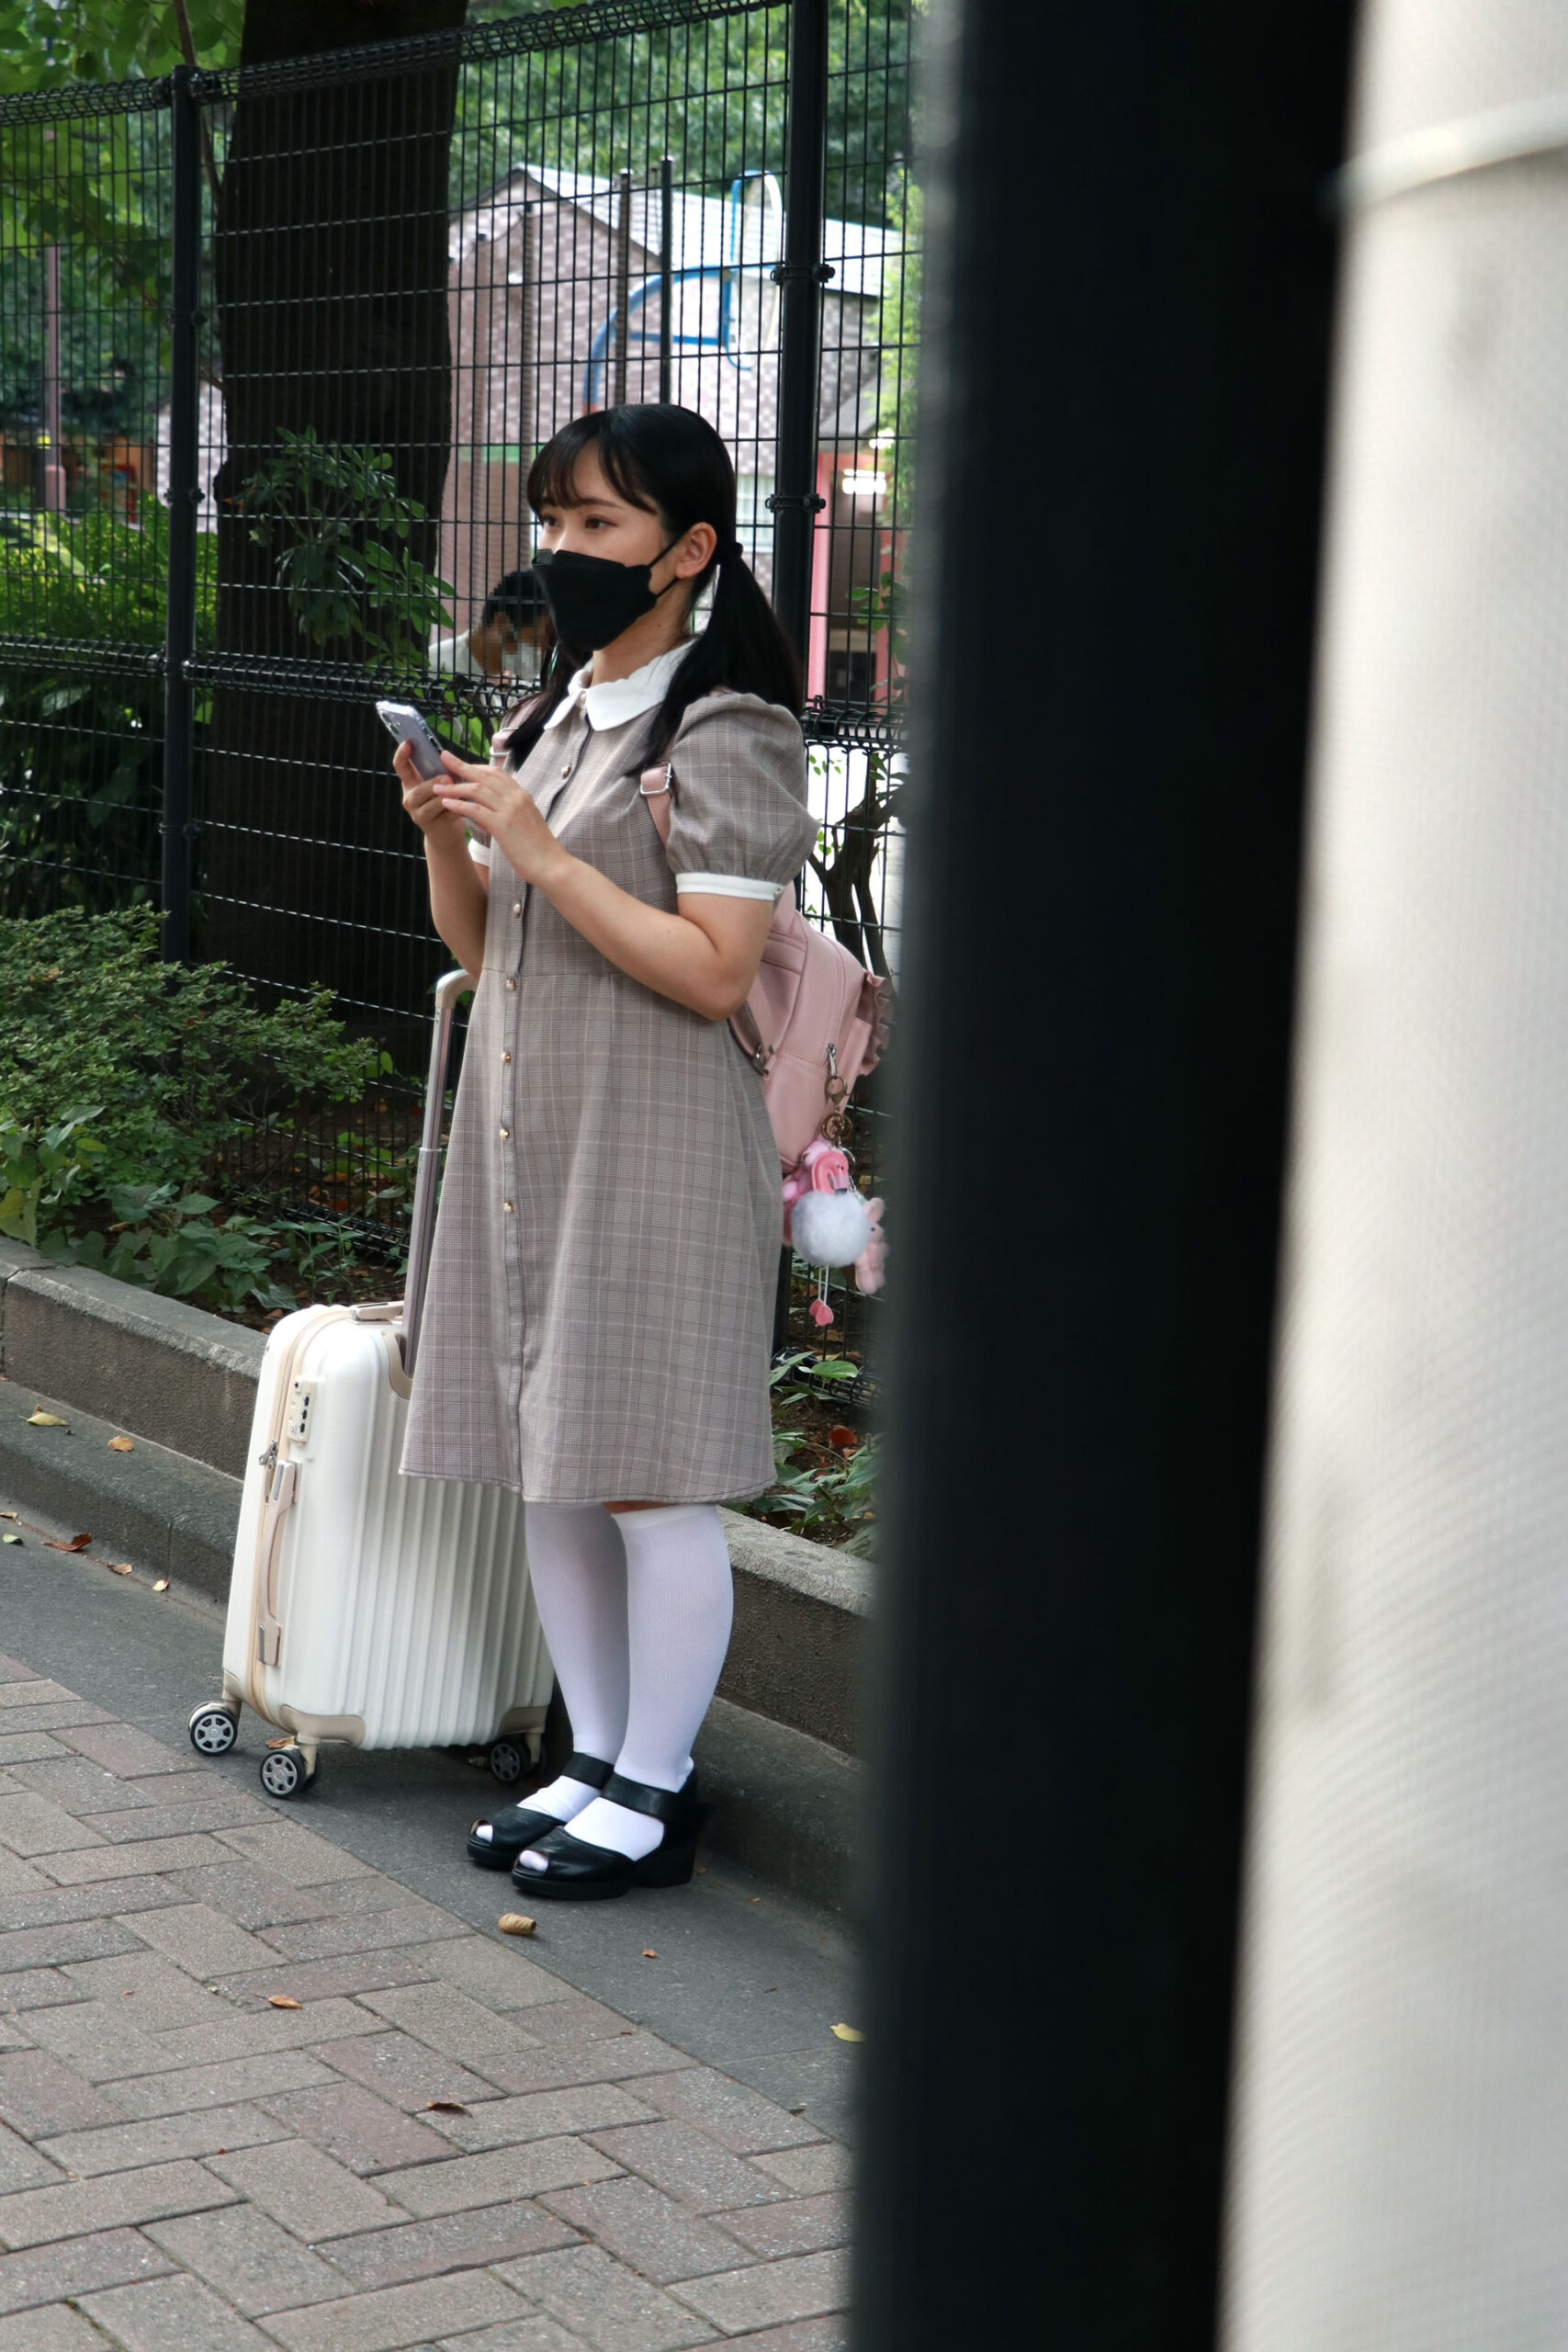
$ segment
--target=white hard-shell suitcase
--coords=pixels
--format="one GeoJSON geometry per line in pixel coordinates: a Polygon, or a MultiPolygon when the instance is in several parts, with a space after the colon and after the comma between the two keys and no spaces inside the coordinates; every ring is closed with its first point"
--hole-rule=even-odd
{"type": "Polygon", "coordinates": [[[243,1704],[291,1736],[264,1755],[261,1785],[276,1798],[297,1796],[315,1779],[318,1745],[334,1739],[367,1747],[483,1744],[499,1780],[515,1780],[538,1750],[554,1680],[527,1578],[522,1498],[498,1487],[405,1477],[399,1473],[434,1219],[446,1071],[455,1003],[468,978],[452,972],[436,988],[437,1022],[418,1165],[405,1300],[389,1306],[307,1308],[285,1317],[270,1335],[262,1368],[233,1566],[223,1653],[223,1697],[193,1712],[189,1736],[200,1753],[222,1754],[234,1745],[243,1704]]]}

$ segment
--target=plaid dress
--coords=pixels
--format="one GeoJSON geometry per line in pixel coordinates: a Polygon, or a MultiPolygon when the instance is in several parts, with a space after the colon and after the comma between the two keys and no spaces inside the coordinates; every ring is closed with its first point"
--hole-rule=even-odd
{"type": "MultiPolygon", "coordinates": [[[[539,1502],[723,1500],[756,1495],[773,1479],[767,1374],[781,1227],[780,1167],[758,1075],[729,1031],[625,976],[516,876],[497,845],[491,849],[484,967],[473,1002],[450,1139],[402,1466],[411,1475],[498,1484],[539,1502]]],[[[812,841],[802,733],[790,714],[750,696],[721,693],[692,707],[670,752],[676,785],[668,859],[638,790],[649,711],[596,730],[582,702],[542,738],[518,775],[563,843],[640,900],[675,912],[678,875],[725,893],[770,898],[795,877],[812,841]]]]}

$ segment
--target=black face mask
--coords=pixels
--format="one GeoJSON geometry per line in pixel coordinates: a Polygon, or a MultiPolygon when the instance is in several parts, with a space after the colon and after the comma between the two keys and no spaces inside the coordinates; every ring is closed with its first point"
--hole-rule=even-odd
{"type": "MultiPolygon", "coordinates": [[[[530,567],[544,594],[558,639],[576,652],[596,650],[605,647],[652,609],[674,581],[659,592],[651,591],[651,563],[633,566],[574,551],[538,552],[530,567]]],[[[652,560],[659,561],[669,549],[668,546],[652,560]]]]}

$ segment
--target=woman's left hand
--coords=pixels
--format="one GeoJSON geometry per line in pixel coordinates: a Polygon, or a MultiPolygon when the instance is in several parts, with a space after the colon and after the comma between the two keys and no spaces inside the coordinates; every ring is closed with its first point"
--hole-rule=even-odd
{"type": "Polygon", "coordinates": [[[520,879],[547,888],[549,876],[571,860],[550,831],[531,794],[506,769],[462,761],[446,751],[441,756],[448,776],[434,786],[445,808],[491,836],[520,879]]]}

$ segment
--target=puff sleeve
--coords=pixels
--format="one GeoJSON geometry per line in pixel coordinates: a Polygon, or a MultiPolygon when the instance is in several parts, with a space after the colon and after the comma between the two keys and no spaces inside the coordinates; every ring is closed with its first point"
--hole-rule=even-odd
{"type": "Polygon", "coordinates": [[[807,808],[806,751],[799,723],[787,710],[750,695],[721,694],[705,696],[689,709],[669,754],[674,787],[667,853],[678,891],[774,899],[803,867],[818,827],[807,808]]]}

